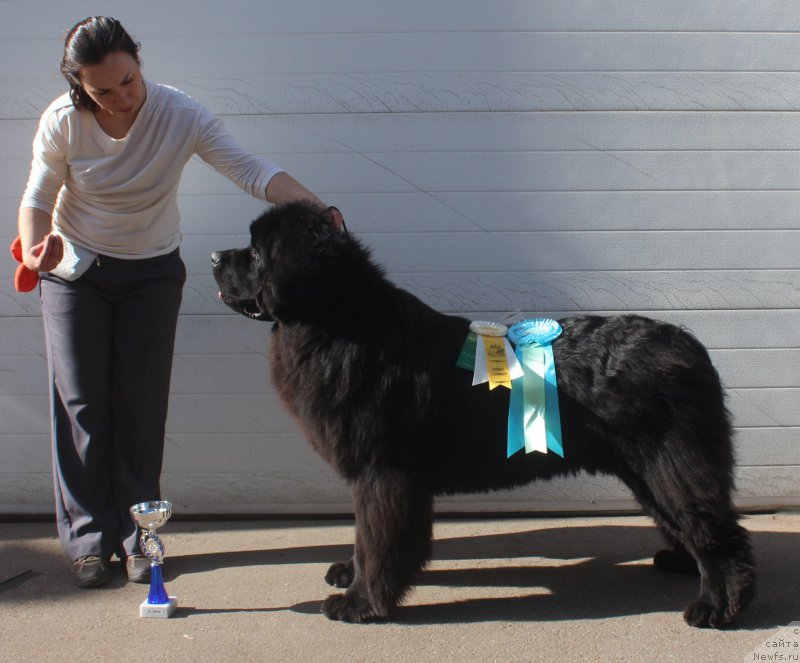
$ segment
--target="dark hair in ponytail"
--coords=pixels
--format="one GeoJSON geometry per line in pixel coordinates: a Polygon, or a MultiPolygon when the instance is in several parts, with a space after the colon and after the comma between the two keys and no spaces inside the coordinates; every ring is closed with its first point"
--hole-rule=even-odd
{"type": "Polygon", "coordinates": [[[80,69],[84,66],[100,64],[108,54],[121,51],[129,53],[136,62],[140,64],[139,54],[140,44],[134,41],[118,20],[108,17],[96,16],[87,18],[79,22],[67,33],[61,65],[61,71],[70,86],[70,97],[75,107],[95,111],[98,107],[82,87],[79,76],[80,69]]]}

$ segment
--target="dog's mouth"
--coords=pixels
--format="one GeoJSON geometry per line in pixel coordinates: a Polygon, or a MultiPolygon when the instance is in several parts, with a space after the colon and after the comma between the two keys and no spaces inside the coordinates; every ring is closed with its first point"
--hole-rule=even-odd
{"type": "Polygon", "coordinates": [[[230,308],[240,314],[257,321],[270,321],[273,319],[259,307],[257,302],[253,299],[242,300],[230,298],[220,291],[218,294],[220,300],[230,308]]]}

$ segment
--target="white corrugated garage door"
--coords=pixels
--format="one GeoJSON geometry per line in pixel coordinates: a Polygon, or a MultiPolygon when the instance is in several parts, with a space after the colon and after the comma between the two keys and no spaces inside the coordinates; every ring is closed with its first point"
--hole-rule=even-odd
{"type": "MultiPolygon", "coordinates": [[[[348,226],[365,240],[391,277],[440,310],[499,320],[510,313],[639,312],[685,325],[708,345],[725,381],[737,429],[739,504],[748,507],[800,504],[800,430],[798,246],[800,235],[800,14],[794,2],[558,2],[461,0],[378,3],[369,0],[199,3],[110,0],[103,5],[142,42],[146,77],[184,89],[218,113],[243,143],[281,164],[347,215],[348,226]]],[[[230,314],[217,300],[207,258],[211,250],[244,244],[247,225],[263,208],[198,161],[188,167],[181,192],[185,234],[183,252],[190,272],[179,329],[163,491],[186,513],[292,513],[349,511],[347,489],[310,450],[275,400],[266,373],[267,327],[230,314]]],[[[13,262],[0,264],[0,513],[49,513],[51,501],[46,372],[38,300],[12,291],[13,262]]],[[[10,243],[38,114],[64,87],[57,74],[64,29],[96,9],[94,2],[8,1],[0,3],[0,207],[6,220],[0,241],[10,243]]],[[[629,494],[614,480],[578,477],[501,495],[442,501],[441,510],[604,510],[630,507],[629,494]]]]}

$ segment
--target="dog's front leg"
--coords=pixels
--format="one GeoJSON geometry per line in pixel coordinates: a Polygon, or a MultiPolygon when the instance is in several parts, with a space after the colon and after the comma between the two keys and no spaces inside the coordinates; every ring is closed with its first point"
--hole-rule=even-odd
{"type": "Polygon", "coordinates": [[[352,583],[355,575],[355,553],[349,560],[342,562],[336,562],[331,564],[325,576],[325,582],[331,586],[342,589],[349,587],[352,583]]]}
{"type": "Polygon", "coordinates": [[[323,613],[331,619],[352,622],[364,622],[387,618],[409,588],[414,578],[430,558],[432,531],[432,495],[428,490],[404,475],[397,473],[386,473],[376,478],[360,480],[354,486],[354,500],[356,515],[356,538],[354,559],[352,563],[352,581],[346,593],[328,597],[322,607],[323,613]]]}
{"type": "Polygon", "coordinates": [[[359,528],[358,521],[359,516],[357,508],[355,515],[356,521],[356,540],[353,554],[348,560],[340,562],[335,562],[330,565],[325,576],[325,582],[329,585],[341,589],[345,589],[351,586],[356,575],[358,564],[357,558],[358,542],[358,532],[359,528]]]}

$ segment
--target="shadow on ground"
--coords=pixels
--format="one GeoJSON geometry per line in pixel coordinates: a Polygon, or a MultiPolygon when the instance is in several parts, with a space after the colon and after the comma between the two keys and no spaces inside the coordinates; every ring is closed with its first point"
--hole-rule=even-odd
{"type": "MultiPolygon", "coordinates": [[[[410,624],[441,624],[498,621],[533,621],[590,620],[659,612],[681,612],[699,591],[699,578],[660,572],[650,564],[634,563],[649,557],[663,545],[655,527],[602,525],[592,526],[564,526],[519,532],[438,539],[434,547],[435,567],[420,574],[418,596],[424,596],[426,587],[453,588],[453,601],[424,604],[414,597],[397,612],[394,621],[410,624]],[[471,588],[469,599],[458,599],[464,588],[471,588]],[[483,560],[498,560],[497,565],[487,564],[483,560]],[[504,587],[513,595],[501,596],[504,587]]],[[[286,523],[206,524],[177,523],[170,528],[173,533],[232,528],[263,529],[264,549],[171,556],[165,569],[167,582],[185,574],[209,573],[219,569],[247,568],[256,587],[261,580],[259,566],[319,564],[321,577],[330,562],[347,560],[353,551],[350,545],[315,545],[270,549],[270,529],[286,523]]],[[[796,561],[800,533],[752,532],[759,573],[758,596],[734,627],[740,629],[778,628],[798,618],[797,598],[800,593],[796,561]]],[[[65,561],[51,552],[46,554],[22,541],[4,540],[0,561],[4,582],[0,582],[0,604],[21,598],[29,581],[46,572],[54,575],[45,596],[41,596],[41,583],[37,583],[38,599],[55,600],[76,594],[65,571],[65,561]]],[[[319,600],[265,611],[288,609],[303,613],[319,613],[323,594],[319,600]]],[[[181,616],[218,610],[183,608],[181,616]]],[[[119,572],[109,588],[121,587],[126,581],[119,572]]]]}

